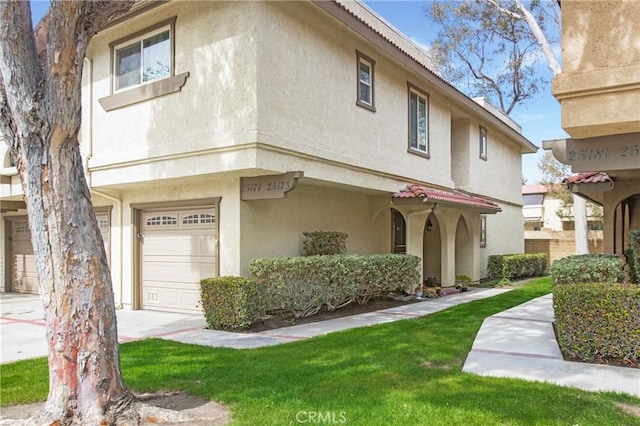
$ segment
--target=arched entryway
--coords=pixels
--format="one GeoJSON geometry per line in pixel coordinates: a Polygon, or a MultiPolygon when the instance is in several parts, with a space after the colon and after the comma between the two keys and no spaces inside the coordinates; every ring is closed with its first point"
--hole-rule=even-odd
{"type": "Polygon", "coordinates": [[[623,254],[628,247],[629,243],[629,231],[635,229],[640,229],[640,194],[635,194],[618,203],[615,208],[613,214],[613,250],[615,254],[623,254]]]}
{"type": "Polygon", "coordinates": [[[442,238],[441,227],[436,215],[432,213],[428,215],[424,228],[423,235],[423,274],[424,278],[434,276],[439,282],[442,276],[441,271],[441,262],[442,256],[441,252],[442,242],[442,238]]]}
{"type": "Polygon", "coordinates": [[[465,275],[472,278],[474,276],[473,265],[473,233],[472,229],[467,222],[464,216],[460,216],[456,227],[455,246],[455,275],[465,275]]]}

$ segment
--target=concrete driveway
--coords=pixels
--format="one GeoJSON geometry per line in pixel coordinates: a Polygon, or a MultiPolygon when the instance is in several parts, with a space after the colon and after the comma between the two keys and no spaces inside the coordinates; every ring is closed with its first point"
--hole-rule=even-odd
{"type": "MultiPolygon", "coordinates": [[[[11,293],[0,293],[0,364],[24,359],[47,356],[47,345],[42,303],[38,295],[11,293]]],[[[203,315],[195,315],[149,311],[145,310],[117,310],[118,337],[120,342],[124,342],[151,337],[167,337],[175,334],[189,332],[196,330],[203,330],[206,324],[203,315]]]]}

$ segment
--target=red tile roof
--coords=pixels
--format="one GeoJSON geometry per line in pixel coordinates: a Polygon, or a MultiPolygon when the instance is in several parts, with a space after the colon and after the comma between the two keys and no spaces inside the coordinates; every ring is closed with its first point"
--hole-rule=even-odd
{"type": "Polygon", "coordinates": [[[400,191],[393,194],[391,199],[422,199],[423,202],[432,202],[436,203],[441,202],[448,204],[467,206],[491,210],[497,212],[502,210],[499,205],[483,198],[469,195],[458,191],[449,191],[426,188],[413,184],[407,184],[400,191]]]}
{"type": "Polygon", "coordinates": [[[606,173],[602,172],[586,172],[582,173],[578,173],[578,174],[563,178],[562,183],[571,184],[577,184],[600,183],[605,183],[607,182],[612,183],[613,181],[606,173]]]}

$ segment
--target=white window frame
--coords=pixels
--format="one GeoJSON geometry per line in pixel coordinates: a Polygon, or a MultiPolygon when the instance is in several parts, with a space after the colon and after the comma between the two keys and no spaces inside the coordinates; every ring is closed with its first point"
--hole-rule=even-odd
{"type": "Polygon", "coordinates": [[[430,158],[429,129],[430,129],[429,120],[429,95],[416,87],[408,83],[408,151],[420,155],[430,158]],[[419,131],[420,111],[419,105],[421,100],[424,101],[425,109],[424,113],[425,127],[425,132],[423,136],[424,140],[424,149],[420,149],[420,142],[421,136],[419,131]],[[415,122],[416,145],[412,146],[412,135],[413,131],[412,116],[415,113],[415,122]],[[412,96],[416,96],[416,106],[415,111],[412,111],[412,96]]]}
{"type": "MultiPolygon", "coordinates": [[[[114,94],[153,83],[173,77],[175,74],[175,26],[176,16],[170,19],[163,21],[139,31],[126,37],[110,43],[111,55],[111,90],[114,94]],[[139,84],[130,85],[125,87],[118,87],[118,77],[117,73],[118,67],[118,51],[138,43],[142,44],[144,40],[167,31],[169,32],[169,71],[168,75],[146,81],[142,81],[142,75],[139,84]]],[[[144,58],[142,56],[141,61],[140,72],[142,73],[144,58]]],[[[141,47],[141,56],[144,52],[141,47]]]]}
{"type": "Polygon", "coordinates": [[[487,247],[487,217],[485,216],[481,216],[480,219],[480,247],[484,248],[487,247]]]}
{"type": "Polygon", "coordinates": [[[479,155],[480,159],[487,160],[488,140],[488,133],[486,128],[482,126],[479,126],[479,155]]]}
{"type": "Polygon", "coordinates": [[[362,53],[362,52],[356,50],[357,62],[357,98],[356,105],[360,106],[369,110],[375,112],[375,61],[362,53]],[[369,83],[361,79],[361,65],[365,65],[369,70],[369,83]],[[362,84],[365,84],[369,90],[369,100],[363,98],[362,84]]]}

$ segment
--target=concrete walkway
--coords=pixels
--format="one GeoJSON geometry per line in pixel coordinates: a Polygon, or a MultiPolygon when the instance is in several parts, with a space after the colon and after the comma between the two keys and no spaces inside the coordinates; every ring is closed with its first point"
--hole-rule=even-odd
{"type": "MultiPolygon", "coordinates": [[[[640,396],[640,370],[563,361],[552,329],[553,315],[551,295],[547,295],[485,319],[462,371],[488,376],[511,377],[550,382],[565,386],[572,386],[591,391],[606,390],[618,391],[640,396]]],[[[461,304],[490,297],[510,290],[506,289],[473,289],[468,292],[407,305],[320,322],[292,326],[256,333],[236,333],[207,330],[203,316],[162,312],[117,310],[119,341],[124,342],[153,337],[193,344],[241,349],[262,347],[295,341],[342,330],[425,316],[461,304]]],[[[0,364],[47,355],[42,308],[39,296],[0,292],[0,364]]]]}
{"type": "Polygon", "coordinates": [[[527,380],[549,382],[563,386],[574,387],[590,391],[606,391],[623,392],[640,397],[640,369],[619,367],[564,361],[556,340],[553,324],[553,296],[549,294],[520,305],[485,319],[463,367],[463,371],[486,376],[519,378],[527,380]]]}

